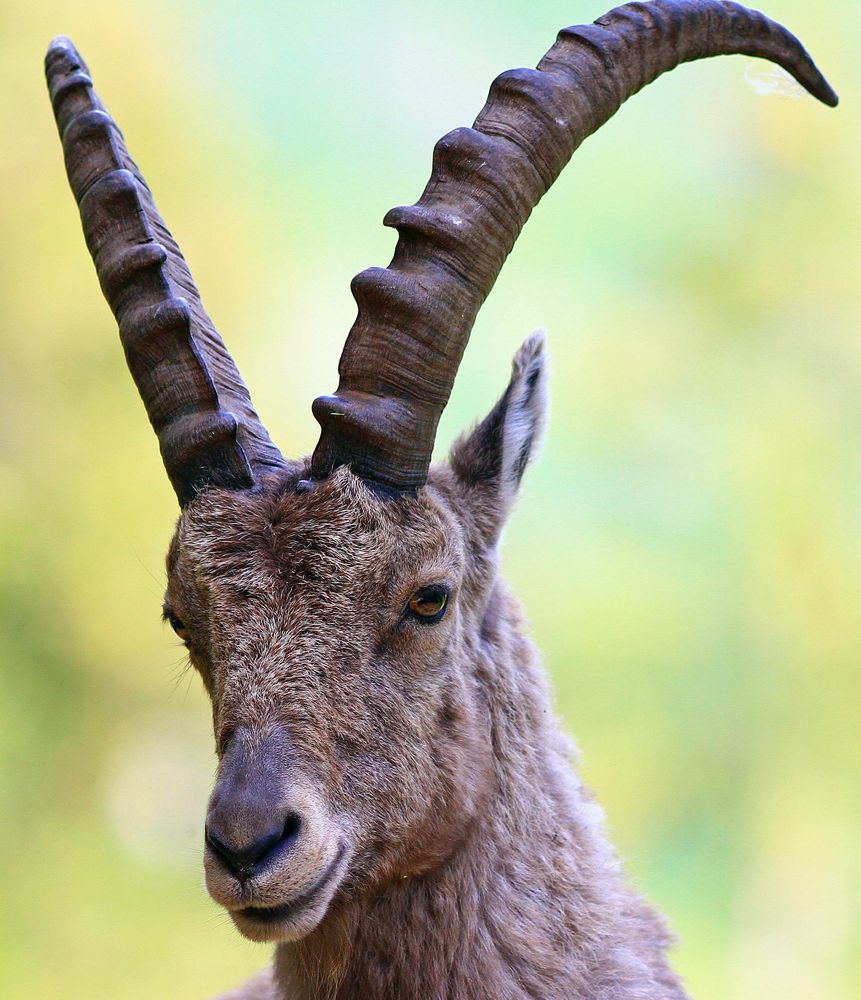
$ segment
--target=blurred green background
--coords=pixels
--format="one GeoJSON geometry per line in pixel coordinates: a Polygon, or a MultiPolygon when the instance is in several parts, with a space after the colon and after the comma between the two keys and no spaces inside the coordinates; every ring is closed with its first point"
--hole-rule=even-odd
{"type": "MultiPolygon", "coordinates": [[[[522,598],[554,679],[559,711],[584,752],[584,773],[599,795],[632,878],[668,914],[681,939],[674,960],[699,1000],[828,1000],[861,996],[861,760],[859,754],[861,595],[861,325],[858,174],[861,5],[772,0],[763,6],[802,37],[845,100],[836,113],[801,98],[765,65],[740,57],[682,67],[634,99],[583,148],[528,225],[479,320],[438,439],[440,456],[458,429],[482,415],[506,381],[509,358],[529,329],[547,327],[554,361],[550,436],[506,537],[505,570],[522,598]]],[[[252,389],[264,420],[286,453],[307,452],[317,439],[309,401],[334,386],[337,357],[354,314],[348,279],[367,265],[388,262],[395,238],[380,222],[389,206],[415,201],[428,175],[432,143],[448,129],[471,121],[500,69],[536,63],[560,27],[603,14],[606,0],[305,4],[1,0],[0,335],[2,346],[0,409],[0,996],[12,998],[205,998],[266,963],[269,950],[243,941],[203,890],[201,860],[203,810],[213,772],[208,705],[172,634],[159,623],[164,553],[176,507],[82,240],[42,79],[41,60],[51,35],[68,32],[80,47],[191,264],[205,301],[252,389]]]]}

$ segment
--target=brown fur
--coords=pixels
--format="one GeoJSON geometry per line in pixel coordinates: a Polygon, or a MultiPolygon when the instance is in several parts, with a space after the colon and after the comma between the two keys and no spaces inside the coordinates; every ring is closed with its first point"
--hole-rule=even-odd
{"type": "MultiPolygon", "coordinates": [[[[344,468],[306,492],[296,485],[307,473],[300,462],[248,493],[210,489],[184,511],[170,553],[167,605],[191,630],[191,656],[212,698],[221,783],[236,741],[278,806],[288,801],[309,818],[295,850],[244,885],[206,854],[208,888],[248,936],[277,942],[274,968],[227,997],[303,1000],[658,1000],[684,997],[663,956],[669,939],[661,922],[626,886],[603,830],[602,814],[571,769],[571,747],[556,726],[537,653],[527,637],[519,608],[496,573],[499,536],[545,416],[543,338],[533,336],[519,352],[510,386],[488,418],[454,448],[449,465],[436,467],[417,497],[392,500],[378,496],[344,468]],[[275,906],[301,895],[334,863],[335,881],[307,911],[276,926],[260,927],[236,912],[244,906],[275,906]],[[452,588],[448,612],[431,626],[401,616],[415,589],[438,581],[452,588]]],[[[241,839],[244,819],[239,809],[231,833],[241,839]]]]}

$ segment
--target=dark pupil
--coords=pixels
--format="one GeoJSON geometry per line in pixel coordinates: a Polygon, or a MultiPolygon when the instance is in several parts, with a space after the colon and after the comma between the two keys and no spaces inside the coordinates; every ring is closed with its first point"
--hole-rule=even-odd
{"type": "Polygon", "coordinates": [[[171,616],[169,620],[171,625],[175,632],[179,634],[187,630],[184,624],[180,619],[175,616],[171,616]]]}
{"type": "Polygon", "coordinates": [[[435,615],[441,611],[445,605],[447,596],[444,591],[434,589],[417,593],[411,603],[412,610],[420,615],[429,617],[435,615]]]}

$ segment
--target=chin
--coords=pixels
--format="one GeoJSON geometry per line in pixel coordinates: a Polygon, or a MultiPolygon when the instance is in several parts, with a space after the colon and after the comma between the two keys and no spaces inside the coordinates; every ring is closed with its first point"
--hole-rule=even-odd
{"type": "Polygon", "coordinates": [[[230,912],[230,916],[240,933],[248,939],[257,942],[292,942],[300,940],[313,932],[323,919],[328,909],[329,899],[324,902],[308,906],[297,912],[281,913],[284,908],[256,908],[250,907],[244,910],[230,912]]]}

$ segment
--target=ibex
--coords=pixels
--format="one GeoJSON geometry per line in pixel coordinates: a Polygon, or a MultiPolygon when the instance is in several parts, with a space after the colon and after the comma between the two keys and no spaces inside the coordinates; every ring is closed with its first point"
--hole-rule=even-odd
{"type": "Polygon", "coordinates": [[[623,5],[588,26],[565,28],[535,70],[517,69],[498,76],[473,127],[455,129],[436,144],[430,180],[416,205],[391,210],[384,221],[400,233],[391,265],[362,271],[351,285],[359,310],[340,359],[338,390],[312,404],[322,432],[312,458],[282,458],[263,425],[116,125],[96,97],[87,68],[68,39],[56,39],[47,54],[47,76],[69,177],[103,291],[117,318],[126,359],[148,413],[182,511],[168,555],[164,616],[184,643],[212,701],[218,771],[205,822],[205,867],[208,890],[248,939],[276,942],[273,968],[230,996],[343,1000],[668,1000],[686,995],[665,958],[670,936],[659,916],[628,887],[603,830],[601,812],[570,767],[570,745],[554,721],[538,655],[525,634],[520,610],[498,575],[499,538],[546,421],[547,378],[543,335],[530,335],[514,358],[512,380],[485,419],[456,442],[446,463],[430,466],[435,433],[476,315],[533,208],[580,144],[640,88],[679,63],[719,54],[743,53],[773,60],[828,106],[838,99],[796,38],[761,14],[723,0],[657,0],[623,5]]]}

